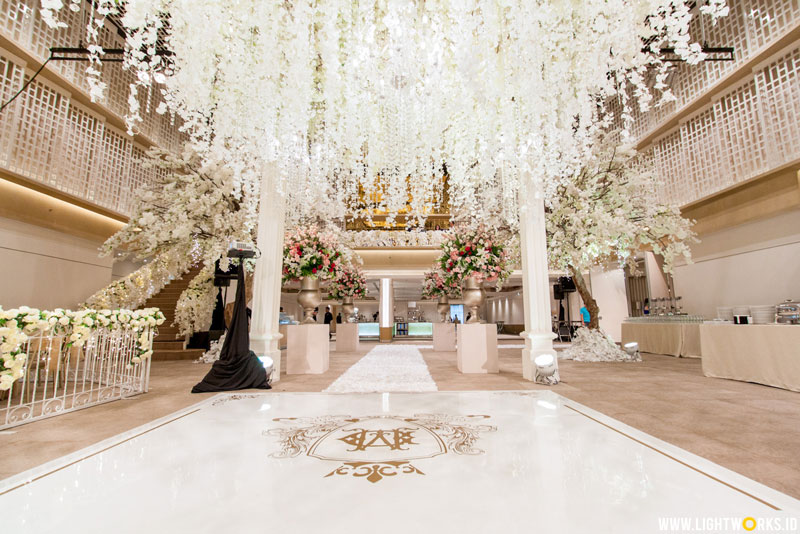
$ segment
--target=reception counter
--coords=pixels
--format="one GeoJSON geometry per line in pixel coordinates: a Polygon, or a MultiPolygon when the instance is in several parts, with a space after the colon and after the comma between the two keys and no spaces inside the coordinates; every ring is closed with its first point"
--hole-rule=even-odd
{"type": "Polygon", "coordinates": [[[358,330],[359,338],[370,337],[378,338],[380,333],[379,323],[375,322],[370,322],[368,323],[358,323],[358,330]]]}
{"type": "MultiPolygon", "coordinates": [[[[425,322],[421,322],[413,323],[402,323],[407,326],[407,334],[403,334],[403,336],[407,335],[409,338],[418,337],[432,337],[433,333],[433,323],[425,322]]],[[[359,338],[378,338],[380,334],[379,322],[365,322],[363,323],[358,323],[359,338]]],[[[394,324],[393,335],[398,336],[398,331],[397,324],[394,324]]]]}
{"type": "Polygon", "coordinates": [[[705,376],[752,382],[800,392],[800,325],[760,325],[704,324],[700,326],[702,353],[702,368],[705,376]]]}

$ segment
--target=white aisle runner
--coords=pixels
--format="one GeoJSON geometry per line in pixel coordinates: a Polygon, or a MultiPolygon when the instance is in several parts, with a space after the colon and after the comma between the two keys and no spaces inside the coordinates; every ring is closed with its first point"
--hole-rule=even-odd
{"type": "Polygon", "coordinates": [[[323,392],[332,393],[405,392],[424,392],[439,391],[430,374],[427,365],[416,345],[390,345],[380,345],[374,348],[344,373],[323,392]]]}

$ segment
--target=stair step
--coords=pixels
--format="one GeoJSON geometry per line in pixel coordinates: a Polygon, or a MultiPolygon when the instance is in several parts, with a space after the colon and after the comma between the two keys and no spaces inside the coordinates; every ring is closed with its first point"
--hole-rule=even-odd
{"type": "Polygon", "coordinates": [[[204,349],[183,349],[179,350],[154,350],[153,354],[151,357],[154,361],[177,360],[191,360],[199,358],[205,351],[204,349]]]}
{"type": "Polygon", "coordinates": [[[162,350],[183,350],[183,340],[161,339],[155,338],[153,341],[153,351],[162,350]]]}
{"type": "Polygon", "coordinates": [[[163,341],[172,341],[176,339],[179,333],[177,328],[163,328],[163,327],[159,329],[158,335],[154,339],[159,339],[163,341]]]}

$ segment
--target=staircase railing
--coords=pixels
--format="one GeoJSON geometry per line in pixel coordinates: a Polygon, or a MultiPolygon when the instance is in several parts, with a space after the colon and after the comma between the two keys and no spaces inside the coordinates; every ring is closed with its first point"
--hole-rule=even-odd
{"type": "MultiPolygon", "coordinates": [[[[47,331],[30,337],[24,346],[27,356],[22,377],[15,381],[9,390],[0,392],[0,429],[6,428],[147,392],[149,387],[150,361],[149,357],[133,364],[137,351],[137,338],[143,334],[142,330],[97,328],[81,347],[69,343],[69,334],[47,331]]],[[[144,332],[152,339],[153,331],[147,327],[144,332]]]]}

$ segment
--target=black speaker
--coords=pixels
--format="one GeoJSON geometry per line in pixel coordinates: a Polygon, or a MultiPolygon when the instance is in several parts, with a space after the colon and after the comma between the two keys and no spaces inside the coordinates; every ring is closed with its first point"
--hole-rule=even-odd
{"type": "Polygon", "coordinates": [[[553,295],[555,300],[561,300],[564,298],[564,294],[562,288],[560,284],[555,284],[553,287],[553,295]]]}
{"type": "Polygon", "coordinates": [[[575,292],[576,288],[575,284],[571,277],[560,277],[558,282],[562,289],[563,293],[575,292]]]}

